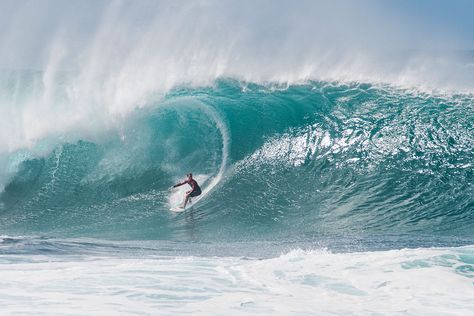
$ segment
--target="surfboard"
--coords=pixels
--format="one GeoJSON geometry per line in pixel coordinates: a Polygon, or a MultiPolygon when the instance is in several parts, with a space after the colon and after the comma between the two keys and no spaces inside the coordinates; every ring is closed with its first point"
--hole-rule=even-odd
{"type": "Polygon", "coordinates": [[[171,205],[169,210],[173,212],[180,213],[178,212],[182,212],[186,209],[180,207],[183,205],[183,202],[181,202],[176,205],[171,205]]]}
{"type": "Polygon", "coordinates": [[[203,196],[202,194],[199,196],[190,198],[185,208],[182,208],[182,207],[184,203],[184,196],[183,198],[180,202],[174,205],[171,205],[170,210],[177,213],[182,212],[193,207],[202,197],[203,196]]]}

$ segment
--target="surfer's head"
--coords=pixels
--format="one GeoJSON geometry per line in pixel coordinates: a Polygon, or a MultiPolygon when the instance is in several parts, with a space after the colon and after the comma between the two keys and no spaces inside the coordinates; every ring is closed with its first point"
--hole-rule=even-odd
{"type": "Polygon", "coordinates": [[[192,179],[192,173],[188,173],[187,176],[189,179],[192,179]]]}

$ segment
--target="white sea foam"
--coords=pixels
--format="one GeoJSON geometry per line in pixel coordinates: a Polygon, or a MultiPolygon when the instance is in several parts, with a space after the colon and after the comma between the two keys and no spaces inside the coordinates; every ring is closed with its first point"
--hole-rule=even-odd
{"type": "Polygon", "coordinates": [[[474,309],[473,296],[473,247],[463,248],[398,250],[373,252],[336,254],[325,251],[308,251],[296,250],[272,259],[261,260],[226,257],[139,257],[132,258],[102,257],[6,256],[0,257],[0,303],[2,307],[2,315],[36,315],[44,313],[51,315],[171,315],[192,313],[198,315],[367,315],[371,314],[398,315],[470,315],[474,309]]]}

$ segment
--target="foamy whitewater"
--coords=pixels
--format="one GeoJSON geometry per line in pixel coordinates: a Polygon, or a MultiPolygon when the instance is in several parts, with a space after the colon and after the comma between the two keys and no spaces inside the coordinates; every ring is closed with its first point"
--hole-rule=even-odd
{"type": "MultiPolygon", "coordinates": [[[[474,59],[471,39],[448,21],[414,15],[408,2],[396,4],[382,1],[196,1],[185,3],[170,1],[46,1],[0,2],[0,315],[471,315],[474,308],[474,59]],[[203,197],[184,212],[171,212],[188,188],[171,190],[172,185],[183,180],[192,171],[203,190],[203,197]]],[[[469,12],[470,3],[461,1],[445,12],[469,12]]]]}

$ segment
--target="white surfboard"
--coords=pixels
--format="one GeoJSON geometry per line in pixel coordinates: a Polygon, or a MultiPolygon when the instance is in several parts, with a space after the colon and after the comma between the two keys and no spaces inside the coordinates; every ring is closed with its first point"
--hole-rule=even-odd
{"type": "Polygon", "coordinates": [[[176,204],[171,206],[170,210],[177,213],[182,212],[188,209],[193,207],[201,198],[202,200],[202,194],[199,196],[190,198],[185,208],[182,207],[184,203],[184,198],[181,200],[176,204]]]}

